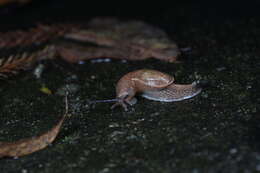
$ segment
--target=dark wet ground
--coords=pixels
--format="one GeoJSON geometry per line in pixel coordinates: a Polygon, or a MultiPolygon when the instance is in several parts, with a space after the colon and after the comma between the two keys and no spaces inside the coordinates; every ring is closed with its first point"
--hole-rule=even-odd
{"type": "Polygon", "coordinates": [[[247,15],[238,13],[239,9],[232,16],[225,7],[222,14],[221,9],[208,8],[192,4],[179,4],[178,7],[167,8],[159,17],[141,17],[144,21],[152,23],[166,30],[169,35],[182,47],[190,47],[192,51],[181,56],[182,64],[171,64],[154,60],[135,62],[127,62],[115,61],[99,63],[87,62],[83,65],[75,65],[71,66],[60,62],[48,63],[48,67],[44,73],[41,81],[37,81],[31,72],[26,72],[1,85],[1,102],[0,141],[12,141],[42,133],[51,128],[64,112],[64,98],[56,94],[46,95],[39,91],[43,80],[47,87],[55,93],[67,84],[74,89],[69,96],[69,108],[72,116],[65,123],[60,134],[51,146],[34,154],[16,159],[0,159],[0,172],[12,173],[17,172],[25,173],[38,172],[44,173],[91,172],[153,172],[157,173],[186,172],[198,173],[203,172],[246,172],[260,172],[260,124],[259,112],[260,96],[260,71],[259,46],[260,32],[259,17],[249,10],[247,15]],[[89,105],[89,100],[106,99],[115,97],[115,85],[117,80],[126,73],[141,68],[147,68],[156,69],[174,75],[177,83],[190,83],[198,78],[208,80],[211,86],[203,91],[200,95],[185,101],[173,103],[165,103],[155,102],[139,98],[138,103],[128,113],[119,108],[110,111],[110,103],[89,105]]]}

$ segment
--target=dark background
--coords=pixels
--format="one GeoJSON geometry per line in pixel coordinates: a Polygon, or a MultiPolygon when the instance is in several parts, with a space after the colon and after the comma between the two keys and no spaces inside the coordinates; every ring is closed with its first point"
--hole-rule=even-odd
{"type": "Polygon", "coordinates": [[[195,22],[207,20],[214,22],[220,22],[225,19],[231,19],[247,18],[259,16],[259,12],[260,2],[256,0],[254,1],[171,1],[171,3],[147,2],[141,2],[124,1],[116,3],[111,3],[100,1],[80,1],[60,0],[49,0],[39,1],[35,0],[30,3],[22,6],[14,4],[8,5],[1,8],[0,15],[1,25],[7,26],[22,25],[33,22],[40,22],[75,21],[90,18],[94,16],[116,16],[122,18],[140,19],[160,25],[167,26],[167,22],[174,20],[176,24],[184,22],[186,20],[199,19],[195,22]],[[177,14],[176,11],[180,11],[177,14]]]}
{"type": "MultiPolygon", "coordinates": [[[[118,62],[102,63],[87,63],[82,66],[77,66],[80,70],[79,76],[80,92],[70,97],[71,107],[75,112],[72,118],[65,122],[64,127],[52,146],[28,156],[17,159],[0,159],[0,170],[10,173],[19,172],[65,173],[78,172],[161,172],[165,173],[180,172],[210,172],[215,173],[260,172],[260,125],[259,121],[260,86],[259,71],[260,63],[259,59],[260,33],[260,1],[172,1],[173,3],[160,2],[143,4],[129,1],[123,1],[115,3],[96,1],[47,0],[39,1],[35,0],[31,3],[22,6],[10,5],[0,8],[0,31],[7,31],[30,27],[38,23],[86,22],[90,19],[97,16],[114,16],[124,19],[136,19],[158,26],[163,30],[181,47],[188,47],[192,49],[191,54],[182,54],[183,64],[171,64],[155,60],[123,63],[118,62]],[[128,112],[118,109],[111,111],[110,104],[98,104],[93,108],[86,107],[86,99],[101,99],[114,97],[115,83],[122,75],[132,70],[145,67],[162,70],[175,76],[177,83],[189,83],[194,81],[196,74],[209,81],[213,84],[198,96],[189,100],[172,104],[154,102],[140,98],[138,104],[133,107],[133,111],[128,112]],[[114,124],[119,125],[110,128],[114,124]]],[[[1,86],[5,92],[1,93],[1,132],[2,141],[20,139],[26,136],[33,136],[49,129],[57,118],[53,116],[54,112],[61,112],[62,100],[55,95],[47,97],[39,92],[39,85],[33,76],[28,72],[23,76],[19,76],[11,82],[1,86]]],[[[65,70],[50,68],[43,73],[48,87],[54,91],[61,86],[65,85],[65,79],[71,75],[65,70]]]]}

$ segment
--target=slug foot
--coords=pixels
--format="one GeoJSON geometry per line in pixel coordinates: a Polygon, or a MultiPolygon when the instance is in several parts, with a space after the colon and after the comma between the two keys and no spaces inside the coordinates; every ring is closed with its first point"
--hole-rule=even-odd
{"type": "Polygon", "coordinates": [[[111,109],[113,109],[118,106],[119,106],[123,107],[125,111],[128,111],[128,106],[132,106],[137,103],[137,99],[135,97],[131,99],[121,99],[113,105],[112,104],[111,109]]]}
{"type": "Polygon", "coordinates": [[[118,106],[119,106],[123,107],[125,111],[128,111],[128,107],[127,109],[128,106],[124,100],[121,100],[117,102],[111,106],[111,109],[113,109],[118,106]]]}

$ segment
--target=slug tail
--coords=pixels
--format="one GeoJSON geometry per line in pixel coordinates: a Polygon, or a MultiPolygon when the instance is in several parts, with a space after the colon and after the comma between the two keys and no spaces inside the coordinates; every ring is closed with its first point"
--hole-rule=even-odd
{"type": "Polygon", "coordinates": [[[197,95],[202,91],[202,87],[200,83],[201,82],[194,82],[191,84],[183,85],[177,84],[173,84],[161,90],[157,91],[147,91],[142,94],[143,97],[148,99],[156,101],[169,102],[181,101],[187,99],[191,98],[197,95]]]}

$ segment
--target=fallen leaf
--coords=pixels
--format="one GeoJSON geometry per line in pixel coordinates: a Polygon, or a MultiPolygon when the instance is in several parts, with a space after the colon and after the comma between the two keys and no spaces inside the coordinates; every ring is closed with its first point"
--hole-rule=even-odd
{"type": "Polygon", "coordinates": [[[46,147],[53,142],[58,134],[66,116],[67,115],[63,115],[56,125],[50,130],[38,136],[29,138],[23,139],[13,142],[0,142],[0,158],[3,157],[18,157],[22,156],[27,155],[45,148],[46,147]]]}
{"type": "Polygon", "coordinates": [[[42,92],[45,94],[50,95],[52,94],[52,92],[49,88],[45,87],[41,87],[40,90],[42,92]]]}

